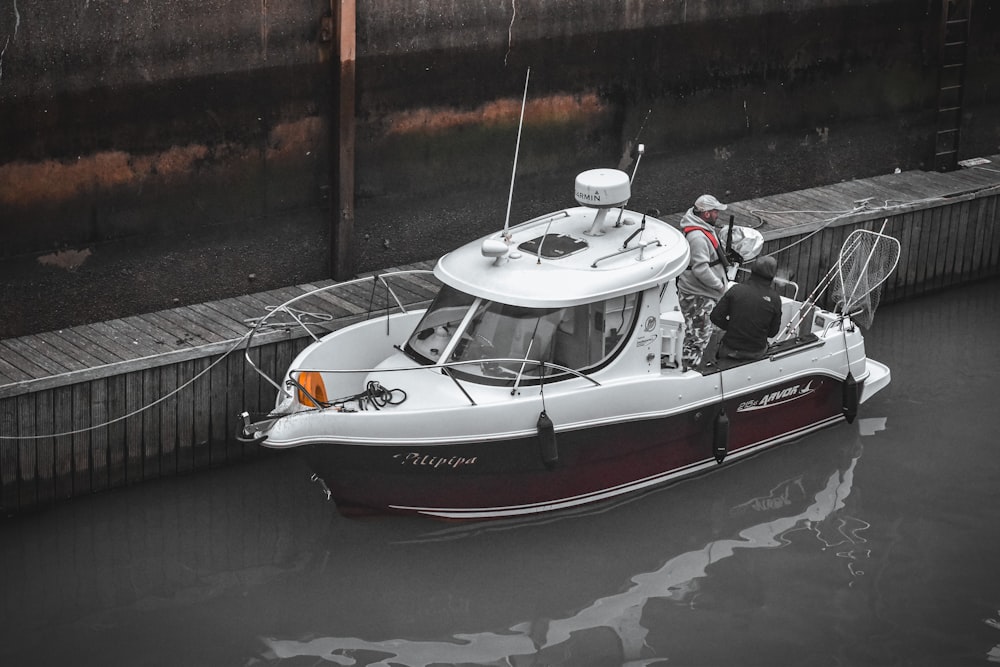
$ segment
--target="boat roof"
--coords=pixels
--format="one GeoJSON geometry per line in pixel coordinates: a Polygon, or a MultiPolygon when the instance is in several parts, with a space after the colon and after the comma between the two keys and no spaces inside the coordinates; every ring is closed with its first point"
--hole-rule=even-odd
{"type": "Polygon", "coordinates": [[[671,224],[649,215],[622,208],[578,206],[542,216],[467,244],[443,256],[435,267],[435,276],[444,283],[469,294],[494,301],[532,308],[568,307],[633,293],[661,284],[682,272],[689,264],[689,247],[681,231],[671,224]]]}

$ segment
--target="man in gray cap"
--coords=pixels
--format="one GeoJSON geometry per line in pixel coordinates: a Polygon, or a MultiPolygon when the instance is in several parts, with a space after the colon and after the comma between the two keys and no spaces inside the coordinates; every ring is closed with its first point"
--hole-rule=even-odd
{"type": "Polygon", "coordinates": [[[768,346],[768,338],[776,336],[780,328],[782,312],[780,296],[773,286],[777,263],[771,255],[760,255],[751,265],[751,273],[747,282],[735,285],[726,292],[711,313],[711,320],[717,326],[725,330],[717,356],[721,359],[755,360],[765,357],[768,346]]]}
{"type": "Polygon", "coordinates": [[[710,314],[725,292],[728,281],[726,270],[730,266],[717,234],[716,227],[721,228],[719,212],[727,209],[727,205],[720,202],[712,195],[705,194],[697,198],[693,207],[687,210],[680,224],[691,249],[691,260],[689,266],[677,279],[678,300],[685,320],[685,334],[683,344],[683,360],[685,370],[699,365],[705,348],[710,340],[713,330],[710,314]]]}

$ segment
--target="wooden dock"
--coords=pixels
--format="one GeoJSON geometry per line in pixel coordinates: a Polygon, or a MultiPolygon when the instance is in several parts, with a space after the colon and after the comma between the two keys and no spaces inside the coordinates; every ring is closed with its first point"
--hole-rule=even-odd
{"type": "MultiPolygon", "coordinates": [[[[312,338],[298,325],[267,329],[245,344],[250,324],[276,306],[334,281],[323,281],[0,341],[0,512],[11,514],[72,497],[228,463],[261,454],[261,448],[236,441],[240,411],[266,411],[273,403],[276,390],[249,367],[243,352],[272,377],[278,377],[312,338]]],[[[782,273],[808,291],[829,271],[846,236],[856,228],[881,229],[901,241],[901,261],[882,292],[882,303],[1000,274],[1000,155],[983,163],[947,173],[914,171],[851,181],[729,204],[736,224],[758,228],[765,237],[764,251],[776,256],[782,273]]],[[[336,329],[399,302],[408,308],[420,308],[432,297],[435,279],[408,273],[389,294],[372,275],[320,303],[333,319],[312,326],[315,332],[336,329]]],[[[383,272],[431,269],[432,260],[383,272]]],[[[681,211],[664,218],[679,221],[681,211]]]]}

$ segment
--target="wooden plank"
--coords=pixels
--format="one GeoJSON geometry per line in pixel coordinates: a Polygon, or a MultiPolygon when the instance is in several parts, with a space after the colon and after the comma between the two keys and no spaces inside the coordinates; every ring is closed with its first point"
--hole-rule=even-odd
{"type": "Polygon", "coordinates": [[[959,236],[958,229],[960,222],[960,212],[957,207],[953,206],[944,210],[947,215],[947,244],[942,247],[945,257],[945,270],[942,277],[942,287],[947,287],[955,282],[955,262],[956,252],[959,242],[959,236]]]}
{"type": "Polygon", "coordinates": [[[912,223],[912,215],[908,213],[903,216],[903,220],[893,229],[902,229],[901,233],[896,235],[900,243],[900,256],[897,271],[902,281],[903,291],[899,293],[904,297],[908,297],[913,294],[916,282],[916,274],[919,266],[919,246],[922,230],[912,223]]]}
{"type": "MultiPolygon", "coordinates": [[[[247,411],[253,413],[267,413],[273,408],[276,391],[274,387],[251,368],[244,367],[244,396],[246,397],[247,411]]],[[[258,369],[272,379],[278,374],[276,367],[276,354],[275,345],[267,345],[256,348],[258,352],[258,369]]],[[[257,444],[242,443],[243,456],[250,458],[260,454],[260,448],[257,444]]],[[[242,411],[238,410],[237,415],[242,411]]]]}
{"type": "Polygon", "coordinates": [[[837,216],[839,212],[835,207],[837,206],[836,197],[831,193],[820,194],[809,191],[798,191],[785,196],[786,205],[797,210],[796,216],[801,224],[807,224],[812,222],[821,223],[829,220],[837,216]]]}
{"type": "Polygon", "coordinates": [[[16,398],[0,399],[0,454],[0,514],[5,516],[12,513],[18,509],[19,502],[18,475],[19,470],[18,451],[18,433],[17,402],[16,398]]]}
{"type": "Polygon", "coordinates": [[[132,357],[124,357],[113,343],[102,345],[100,341],[96,341],[91,338],[102,338],[90,330],[91,337],[85,335],[89,330],[89,325],[85,325],[62,330],[57,335],[84,350],[93,356],[100,359],[106,364],[114,364],[132,357]]]}
{"type": "MultiPolygon", "coordinates": [[[[880,219],[875,219],[862,223],[858,226],[871,231],[878,232],[882,229],[882,233],[895,237],[894,230],[898,230],[902,224],[903,215],[896,214],[886,216],[880,219]]],[[[895,273],[887,277],[889,278],[882,284],[878,303],[886,303],[897,297],[893,289],[893,282],[896,276],[895,273]]]]}
{"type": "Polygon", "coordinates": [[[162,338],[164,347],[168,350],[178,350],[187,348],[197,347],[206,343],[213,342],[180,325],[176,318],[167,314],[169,311],[162,310],[154,313],[143,313],[141,317],[144,327],[148,327],[158,332],[162,338]]]}
{"type": "Polygon", "coordinates": [[[994,275],[1000,267],[1000,196],[992,196],[988,198],[989,204],[986,208],[985,220],[988,227],[985,246],[989,250],[984,253],[984,275],[994,275]]]}
{"type": "Polygon", "coordinates": [[[429,298],[435,295],[440,289],[440,281],[433,277],[433,273],[424,274],[420,273],[407,274],[403,279],[420,287],[427,292],[429,298]]]}
{"type": "Polygon", "coordinates": [[[988,249],[984,254],[984,271],[983,275],[994,275],[1000,267],[1000,195],[989,197],[984,218],[988,227],[986,245],[988,249]]]}
{"type": "Polygon", "coordinates": [[[947,256],[947,247],[951,236],[950,223],[950,209],[943,207],[936,210],[937,214],[936,222],[939,230],[938,240],[935,249],[935,279],[931,287],[934,289],[940,289],[945,283],[945,275],[948,268],[946,260],[947,256]]]}
{"type": "Polygon", "coordinates": [[[971,203],[970,220],[973,230],[972,248],[970,255],[970,276],[973,280],[982,276],[983,262],[983,256],[986,246],[986,241],[988,229],[983,217],[989,202],[985,199],[976,199],[971,203]]]}
{"type": "Polygon", "coordinates": [[[208,372],[211,360],[206,358],[192,361],[194,373],[200,376],[191,387],[193,414],[193,436],[192,465],[194,469],[198,470],[206,468],[211,464],[210,452],[211,430],[211,414],[210,405],[212,400],[210,371],[208,372]]]}
{"type": "MultiPolygon", "coordinates": [[[[917,248],[911,255],[916,263],[915,284],[912,286],[916,293],[924,292],[932,274],[928,259],[932,251],[930,239],[933,229],[930,221],[931,211],[924,209],[906,214],[903,219],[909,218],[914,226],[917,240],[917,248]]],[[[900,272],[897,270],[894,282],[897,291],[899,290],[900,272]]],[[[903,294],[903,290],[898,293],[903,294]]]]}
{"type": "MultiPolygon", "coordinates": [[[[4,374],[4,384],[10,384],[32,379],[34,376],[20,369],[6,361],[2,356],[0,356],[0,373],[4,374]]],[[[4,352],[0,350],[0,355],[4,352]]]]}
{"type": "Polygon", "coordinates": [[[809,272],[807,283],[814,289],[816,285],[827,284],[826,291],[830,292],[830,284],[827,280],[827,276],[833,267],[838,263],[843,239],[851,229],[848,228],[833,227],[827,229],[824,233],[811,237],[809,245],[809,257],[815,270],[809,272]]]}
{"type": "MultiPolygon", "coordinates": [[[[919,294],[932,290],[938,275],[937,266],[937,245],[942,232],[940,219],[942,208],[936,207],[931,209],[924,209],[922,212],[926,230],[921,233],[927,252],[924,266],[925,278],[919,290],[919,294]]],[[[899,294],[904,294],[902,289],[899,294]]]]}
{"type": "Polygon", "coordinates": [[[166,341],[161,337],[135,326],[132,322],[133,318],[120,318],[103,322],[108,328],[118,333],[122,339],[129,341],[139,356],[149,356],[161,353],[168,349],[166,341]]]}
{"type": "Polygon", "coordinates": [[[77,496],[92,492],[91,472],[91,438],[92,434],[89,429],[93,425],[91,411],[92,404],[91,383],[82,383],[69,386],[71,390],[72,412],[71,425],[74,432],[69,441],[72,460],[72,484],[71,495],[77,496]]]}
{"type": "Polygon", "coordinates": [[[229,382],[226,358],[216,357],[213,362],[220,361],[212,367],[210,374],[210,382],[212,399],[210,403],[211,418],[210,465],[217,465],[226,461],[226,444],[229,437],[227,430],[227,417],[229,382]]]}
{"type": "MultiPolygon", "coordinates": [[[[34,352],[34,356],[30,356],[31,359],[42,358],[49,360],[61,367],[60,373],[86,368],[89,366],[76,358],[72,357],[49,343],[39,336],[31,335],[8,340],[9,343],[23,344],[25,350],[30,350],[34,352]]],[[[27,356],[27,352],[21,352],[27,356]]]]}
{"type": "MultiPolygon", "coordinates": [[[[100,426],[91,430],[91,485],[93,491],[102,491],[111,488],[109,476],[109,438],[110,428],[106,426],[100,426]]],[[[101,378],[90,383],[91,396],[90,411],[90,421],[93,426],[104,424],[109,421],[110,402],[108,392],[110,381],[106,378],[101,378]]]]}
{"type": "MultiPolygon", "coordinates": [[[[409,281],[402,277],[396,277],[390,284],[392,289],[392,293],[403,305],[407,309],[418,304],[427,303],[432,299],[435,294],[426,290],[418,284],[409,281]]],[[[725,241],[725,235],[723,235],[723,241],[725,241]]],[[[397,300],[394,297],[393,304],[397,300]]]]}
{"type": "Polygon", "coordinates": [[[239,339],[246,335],[248,329],[242,321],[221,313],[205,304],[192,304],[186,308],[193,313],[192,317],[198,317],[205,322],[207,326],[219,332],[225,338],[234,339],[239,339]]]}
{"type": "MultiPolygon", "coordinates": [[[[237,416],[245,409],[253,412],[258,411],[255,406],[247,406],[245,397],[243,392],[245,384],[244,375],[246,363],[244,358],[231,355],[219,364],[226,367],[227,383],[225,394],[226,411],[225,416],[225,449],[227,461],[234,461],[242,459],[242,444],[235,439],[237,424],[237,416]]],[[[255,348],[250,351],[251,358],[259,358],[259,348],[255,348]]]]}
{"type": "Polygon", "coordinates": [[[979,170],[971,169],[962,169],[954,171],[942,173],[941,178],[946,180],[950,193],[974,192],[997,184],[995,178],[979,170]]]}
{"type": "Polygon", "coordinates": [[[893,215],[886,226],[886,233],[899,241],[900,247],[900,253],[896,270],[887,279],[884,291],[892,298],[902,298],[904,292],[909,286],[905,276],[907,268],[911,263],[915,270],[920,268],[917,257],[911,254],[920,250],[919,241],[915,247],[913,241],[925,232],[918,219],[911,210],[893,215]]]}
{"type": "MultiPolygon", "coordinates": [[[[50,504],[55,497],[55,440],[51,437],[42,437],[35,440],[36,485],[38,504],[43,505],[50,504]]],[[[36,393],[35,405],[34,433],[39,436],[48,436],[56,432],[54,417],[53,390],[36,393]]]]}
{"type": "Polygon", "coordinates": [[[138,343],[134,338],[127,336],[119,330],[104,322],[95,322],[77,329],[80,334],[89,340],[100,345],[105,348],[112,351],[124,360],[136,359],[145,356],[138,343]]]}
{"type": "Polygon", "coordinates": [[[185,306],[173,309],[165,312],[174,316],[186,326],[197,331],[201,337],[211,342],[228,341],[237,341],[245,335],[246,329],[239,331],[232,331],[228,325],[221,325],[192,307],[185,306]]]}
{"type": "Polygon", "coordinates": [[[126,374],[126,413],[130,415],[125,421],[126,427],[125,443],[126,442],[125,476],[127,484],[137,483],[143,479],[143,461],[144,443],[143,414],[141,410],[144,405],[144,396],[143,371],[134,371],[126,374]]]}
{"type": "Polygon", "coordinates": [[[142,423],[143,451],[142,456],[142,480],[156,479],[161,475],[160,466],[160,454],[161,448],[159,428],[160,422],[161,405],[153,403],[161,397],[160,388],[160,377],[163,369],[159,366],[141,371],[143,400],[142,423]]]}
{"type": "Polygon", "coordinates": [[[960,281],[961,273],[961,259],[962,249],[964,245],[964,237],[965,227],[963,223],[962,201],[954,206],[950,208],[951,217],[950,228],[950,233],[949,254],[947,262],[951,269],[946,279],[945,284],[950,286],[960,281]]]}
{"type": "Polygon", "coordinates": [[[129,407],[128,392],[130,387],[129,374],[122,374],[107,378],[108,408],[108,418],[110,423],[107,429],[108,436],[108,484],[110,488],[117,488],[126,485],[129,481],[127,464],[129,455],[129,438],[128,421],[125,417],[129,407]]]}
{"type": "Polygon", "coordinates": [[[350,282],[339,284],[339,296],[352,304],[353,308],[352,312],[356,314],[364,314],[379,309],[375,297],[372,293],[372,289],[373,281],[371,279],[361,282],[350,282]]]}
{"type": "Polygon", "coordinates": [[[241,332],[244,333],[250,328],[246,320],[261,316],[261,314],[255,306],[251,306],[234,298],[230,298],[219,301],[202,304],[208,308],[220,314],[220,316],[231,319],[241,327],[241,332]]]}
{"type": "Polygon", "coordinates": [[[890,174],[879,177],[882,183],[887,187],[899,193],[899,202],[906,203],[922,200],[935,196],[929,192],[927,188],[923,188],[915,183],[914,179],[908,174],[890,174]]]}
{"type": "Polygon", "coordinates": [[[266,314],[270,308],[280,304],[275,302],[275,300],[269,297],[269,292],[262,294],[250,294],[240,295],[232,298],[256,310],[258,317],[266,314]]]}
{"type": "Polygon", "coordinates": [[[169,344],[174,347],[195,346],[206,343],[221,342],[225,340],[222,336],[207,330],[203,327],[187,320],[172,311],[161,311],[154,313],[148,313],[143,316],[148,322],[153,323],[162,329],[169,344]]]}
{"type": "Polygon", "coordinates": [[[19,479],[19,507],[23,509],[36,506],[38,502],[38,489],[37,456],[40,441],[34,438],[38,433],[36,426],[37,404],[38,393],[20,395],[15,398],[17,407],[17,432],[22,438],[18,443],[19,479]]]}
{"type": "Polygon", "coordinates": [[[973,263],[976,250],[976,236],[977,230],[976,223],[979,201],[974,199],[966,201],[961,203],[964,229],[962,237],[963,241],[960,249],[961,253],[961,276],[964,281],[968,281],[973,273],[973,263]]]}
{"type": "Polygon", "coordinates": [[[0,354],[8,363],[37,378],[65,373],[67,369],[50,360],[44,358],[34,352],[18,339],[8,339],[0,341],[0,354]]]}
{"type": "MultiPolygon", "coordinates": [[[[317,293],[311,297],[321,301],[326,304],[330,314],[335,318],[342,317],[351,314],[356,314],[361,310],[355,304],[351,303],[336,295],[336,287],[317,293]]],[[[318,287],[312,284],[302,284],[303,289],[318,289],[318,287]]]]}
{"type": "Polygon", "coordinates": [[[185,386],[178,391],[176,398],[176,423],[177,435],[176,458],[176,470],[180,473],[191,472],[194,468],[194,430],[193,417],[194,413],[193,396],[193,379],[196,373],[196,363],[193,359],[176,364],[178,388],[185,386]]]}
{"type": "Polygon", "coordinates": [[[54,433],[59,434],[54,440],[55,457],[54,461],[55,479],[55,498],[60,499],[67,499],[73,497],[73,436],[67,434],[73,430],[73,416],[74,412],[73,397],[73,385],[57,387],[52,390],[54,403],[54,433]]]}
{"type": "Polygon", "coordinates": [[[780,199],[772,197],[770,198],[763,198],[756,200],[755,205],[747,208],[747,215],[757,218],[770,227],[780,228],[795,227],[799,221],[794,214],[786,212],[787,208],[780,199]]]}
{"type": "Polygon", "coordinates": [[[77,345],[67,337],[55,332],[43,332],[35,335],[36,338],[69,357],[79,362],[80,367],[87,368],[91,368],[105,364],[104,360],[95,356],[87,349],[82,348],[77,345]]]}
{"type": "Polygon", "coordinates": [[[227,299],[223,301],[203,304],[208,308],[218,313],[220,317],[232,319],[240,329],[242,336],[249,332],[251,327],[251,323],[256,317],[260,317],[261,313],[258,309],[236,299],[227,299]]]}
{"type": "Polygon", "coordinates": [[[141,343],[149,354],[163,354],[184,345],[175,345],[173,331],[164,331],[162,327],[149,321],[143,314],[114,320],[111,324],[128,333],[138,341],[141,335],[141,343]]]}
{"type": "Polygon", "coordinates": [[[177,464],[178,416],[179,399],[175,391],[178,386],[178,373],[177,364],[160,367],[160,374],[159,395],[165,399],[160,404],[160,419],[158,436],[160,455],[159,469],[161,477],[171,476],[177,473],[177,464]]]}

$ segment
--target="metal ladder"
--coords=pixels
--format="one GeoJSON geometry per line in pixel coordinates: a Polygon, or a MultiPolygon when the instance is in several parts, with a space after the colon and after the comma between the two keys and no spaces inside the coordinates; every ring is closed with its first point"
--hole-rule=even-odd
{"type": "Polygon", "coordinates": [[[970,23],[973,0],[942,0],[939,58],[940,62],[937,128],[935,140],[934,169],[940,172],[957,170],[964,84],[970,23]]]}

